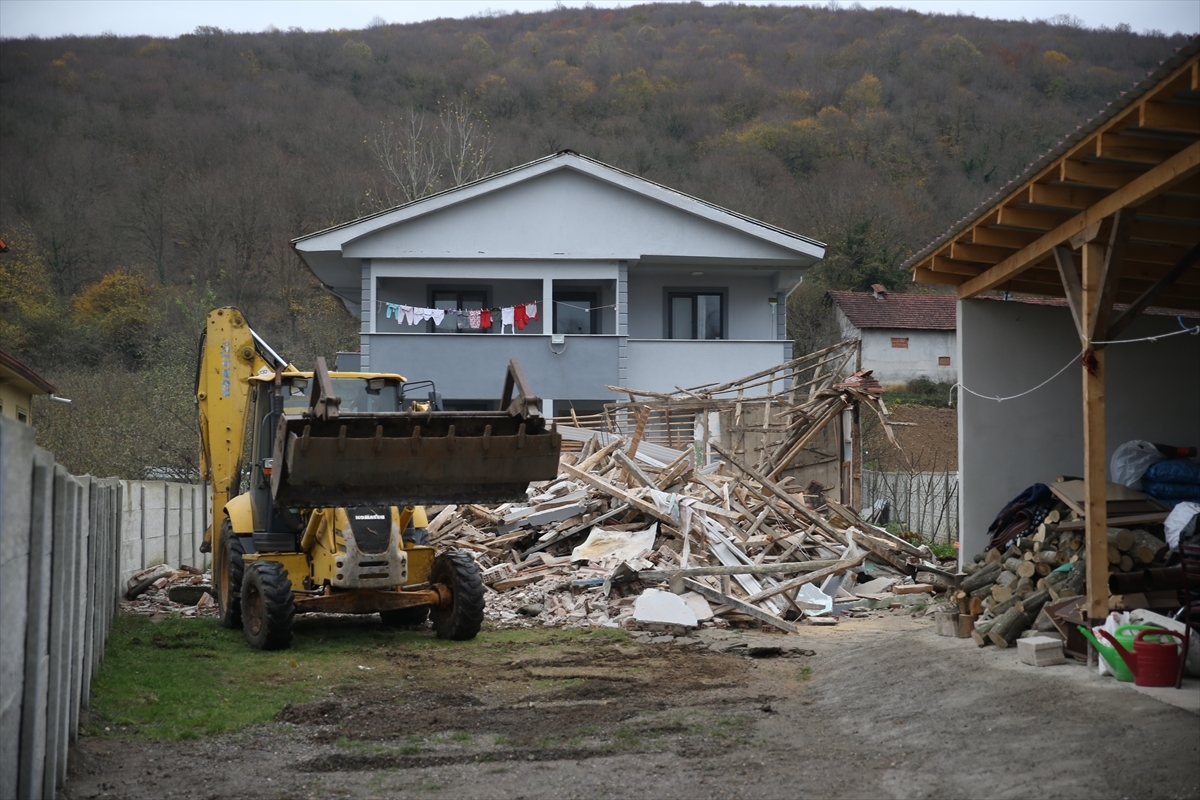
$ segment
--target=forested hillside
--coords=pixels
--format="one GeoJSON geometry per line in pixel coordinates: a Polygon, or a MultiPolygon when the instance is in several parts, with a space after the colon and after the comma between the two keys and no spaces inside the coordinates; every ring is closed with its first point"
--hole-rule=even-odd
{"type": "Polygon", "coordinates": [[[238,305],[265,336],[301,365],[355,342],[355,323],[315,282],[288,247],[289,239],[419,194],[568,148],[743,213],[825,241],[830,253],[795,296],[794,333],[803,343],[815,337],[812,312],[823,288],[904,287],[903,258],[1003,185],[1035,157],[1141,77],[1184,40],[1080,27],[1072,21],[1013,23],[889,10],[679,4],[515,14],[320,33],[293,30],[241,35],[206,27],[176,39],[103,37],[0,42],[0,236],[10,247],[0,258],[0,347],[20,356],[77,400],[72,407],[40,405],[43,439],[73,469],[136,478],[147,465],[186,472],[195,465],[194,414],[189,398],[200,319],[212,305],[238,305]]]}

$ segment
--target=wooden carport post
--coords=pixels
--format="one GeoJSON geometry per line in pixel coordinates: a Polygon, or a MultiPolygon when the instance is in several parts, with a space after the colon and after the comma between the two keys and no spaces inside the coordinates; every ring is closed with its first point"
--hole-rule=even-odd
{"type": "Polygon", "coordinates": [[[1101,315],[1107,323],[1108,310],[1101,301],[1104,288],[1105,273],[1106,247],[1093,240],[1082,245],[1081,339],[1084,350],[1083,361],[1083,398],[1086,570],[1086,586],[1089,619],[1098,626],[1108,614],[1109,595],[1106,490],[1106,414],[1105,391],[1105,350],[1091,346],[1094,339],[1103,339],[1103,330],[1108,326],[1099,324],[1101,315]]]}

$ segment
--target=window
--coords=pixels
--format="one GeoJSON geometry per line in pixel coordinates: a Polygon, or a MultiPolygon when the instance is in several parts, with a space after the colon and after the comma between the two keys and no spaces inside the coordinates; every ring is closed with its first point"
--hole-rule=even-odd
{"type": "Polygon", "coordinates": [[[726,338],[724,334],[723,292],[718,290],[702,290],[698,291],[669,291],[667,298],[667,339],[688,339],[717,340],[726,338]]]}
{"type": "Polygon", "coordinates": [[[908,337],[891,337],[891,347],[894,349],[907,349],[909,340],[908,337]]]}
{"type": "Polygon", "coordinates": [[[581,291],[554,292],[554,334],[595,334],[600,332],[599,306],[597,292],[581,291]]]}
{"type": "Polygon", "coordinates": [[[28,424],[29,421],[28,410],[18,405],[17,408],[17,417],[18,421],[24,423],[28,424]]]}
{"type": "MultiPolygon", "coordinates": [[[[451,310],[478,310],[487,307],[487,291],[478,289],[468,290],[449,289],[441,290],[431,290],[431,307],[436,309],[451,310]]],[[[465,317],[447,313],[440,324],[429,321],[429,332],[447,332],[451,333],[466,332],[487,332],[482,330],[471,331],[466,325],[467,321],[465,317]]]]}
{"type": "Polygon", "coordinates": [[[938,367],[949,367],[951,364],[951,358],[948,356],[942,356],[938,358],[938,367]]]}

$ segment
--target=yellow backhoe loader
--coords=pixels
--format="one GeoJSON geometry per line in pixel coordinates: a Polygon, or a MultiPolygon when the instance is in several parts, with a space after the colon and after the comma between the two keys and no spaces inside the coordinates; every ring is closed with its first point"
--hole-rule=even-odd
{"type": "Polygon", "coordinates": [[[412,382],[397,374],[329,372],[322,357],[313,372],[299,372],[256,335],[237,308],[212,310],[200,342],[196,387],[204,479],[212,481],[212,520],[201,549],[212,552],[215,590],[222,625],[243,630],[250,645],[267,650],[289,647],[295,613],[378,613],[386,625],[420,624],[430,617],[437,637],[464,640],[476,636],[484,614],[483,586],[477,565],[469,554],[453,551],[438,553],[427,543],[425,503],[494,503],[523,499],[529,482],[556,477],[562,437],[546,423],[515,359],[510,361],[498,412],[446,412],[432,381],[412,382]]]}

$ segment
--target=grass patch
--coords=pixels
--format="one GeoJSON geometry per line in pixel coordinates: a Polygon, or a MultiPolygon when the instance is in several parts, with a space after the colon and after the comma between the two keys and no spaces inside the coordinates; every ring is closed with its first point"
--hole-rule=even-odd
{"type": "Polygon", "coordinates": [[[951,390],[954,384],[949,382],[935,382],[927,378],[918,378],[907,383],[903,391],[886,393],[884,398],[886,403],[890,405],[914,405],[945,408],[950,406],[951,390]]]}
{"type": "Polygon", "coordinates": [[[503,734],[494,735],[493,742],[494,745],[501,746],[511,745],[513,743],[510,736],[503,734]]]}
{"type": "Polygon", "coordinates": [[[797,672],[796,676],[797,680],[804,682],[810,681],[813,676],[812,669],[810,666],[802,666],[797,672]]]}

